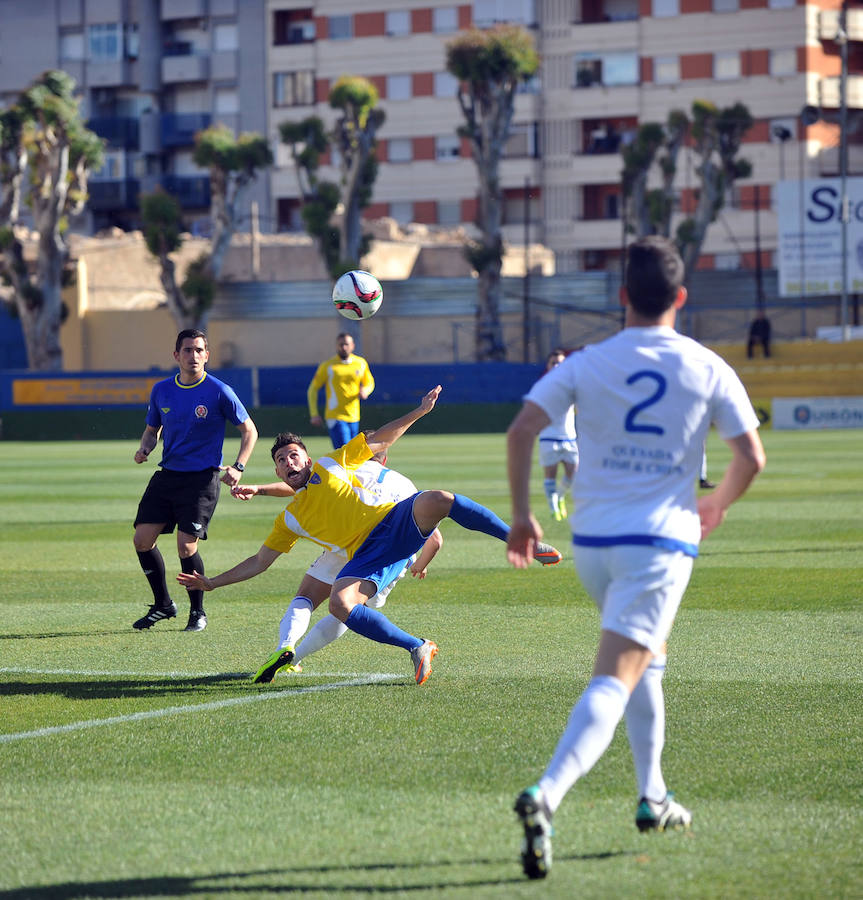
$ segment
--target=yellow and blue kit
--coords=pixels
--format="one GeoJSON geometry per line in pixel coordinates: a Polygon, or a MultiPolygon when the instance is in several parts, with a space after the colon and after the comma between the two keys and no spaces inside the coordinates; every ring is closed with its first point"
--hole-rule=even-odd
{"type": "Polygon", "coordinates": [[[318,393],[321,388],[325,387],[325,410],[323,419],[356,422],[360,421],[360,388],[366,388],[370,394],[374,387],[375,383],[367,362],[364,358],[352,354],[346,361],[337,355],[321,363],[318,367],[307,391],[307,400],[311,417],[318,415],[318,393]]]}

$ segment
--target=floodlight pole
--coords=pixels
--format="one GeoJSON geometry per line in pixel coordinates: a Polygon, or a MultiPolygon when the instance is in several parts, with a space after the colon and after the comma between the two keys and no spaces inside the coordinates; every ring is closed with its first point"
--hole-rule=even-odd
{"type": "Polygon", "coordinates": [[[842,341],[850,340],[848,312],[848,245],[849,201],[847,191],[848,152],[847,147],[847,92],[848,60],[847,9],[847,0],[843,0],[839,18],[836,41],[840,48],[841,67],[840,78],[840,143],[839,154],[841,209],[841,324],[842,341]]]}

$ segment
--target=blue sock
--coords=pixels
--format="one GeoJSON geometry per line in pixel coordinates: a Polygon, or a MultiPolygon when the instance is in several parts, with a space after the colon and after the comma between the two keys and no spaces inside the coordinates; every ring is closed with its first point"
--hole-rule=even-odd
{"type": "Polygon", "coordinates": [[[413,636],[394,625],[386,616],[376,609],[369,608],[361,604],[357,604],[351,611],[345,623],[349,629],[365,637],[377,642],[397,646],[409,651],[421,646],[424,641],[413,636]]]}
{"type": "Polygon", "coordinates": [[[506,523],[490,510],[463,495],[455,494],[449,517],[464,528],[485,533],[505,542],[509,536],[510,528],[506,523]]]}

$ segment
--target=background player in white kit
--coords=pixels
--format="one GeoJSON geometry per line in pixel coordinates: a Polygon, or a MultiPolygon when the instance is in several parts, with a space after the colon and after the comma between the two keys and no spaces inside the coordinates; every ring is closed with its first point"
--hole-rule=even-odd
{"type": "MultiPolygon", "coordinates": [[[[325,550],[308,568],[294,597],[280,622],[278,647],[252,678],[256,683],[269,683],[278,671],[302,671],[301,660],[320,650],[346,633],[348,628],[331,614],[322,617],[302,640],[314,610],[329,597],[333,583],[347,561],[346,554],[325,550]],[[276,668],[275,664],[284,649],[294,650],[292,661],[276,668]]],[[[418,490],[411,480],[397,471],[386,467],[387,453],[382,451],[356,469],[356,475],[366,491],[380,503],[397,502],[415,494],[418,490]]],[[[416,577],[425,578],[427,566],[443,545],[443,537],[436,527],[410,565],[405,566],[400,575],[366,601],[366,605],[375,608],[383,607],[389,594],[408,570],[416,577]]],[[[257,495],[287,496],[285,482],[275,482],[264,485],[244,485],[242,489],[231,492],[237,499],[248,500],[257,495]]]]}
{"type": "Polygon", "coordinates": [[[659,763],[664,737],[664,701],[661,684],[665,661],[665,642],[686,587],[700,541],[722,522],[729,506],[741,496],[766,463],[756,415],[738,377],[720,357],[673,329],[676,313],[686,301],[682,260],[669,239],[653,236],[630,245],[621,299],[627,311],[623,331],[568,358],[534,386],[508,432],[508,466],[514,512],[507,555],[514,567],[525,567],[542,532],[529,507],[529,473],[533,441],[544,426],[574,403],[579,413],[579,465],[574,484],[573,542],[576,571],[601,612],[601,635],[591,680],[572,711],[565,731],[542,778],[518,797],[514,806],[524,828],[522,865],[529,878],[545,877],[551,865],[551,817],[574,782],[591,769],[610,743],[619,720],[625,716],[640,792],[635,821],[640,830],[688,827],[692,815],[668,794],[659,763]],[[733,456],[715,492],[695,498],[705,436],[712,423],[731,449],[733,456]]]}
{"type": "MultiPolygon", "coordinates": [[[[570,491],[578,462],[578,451],[576,442],[575,409],[571,405],[563,414],[559,416],[539,433],[539,461],[543,469],[543,488],[553,516],[559,522],[567,517],[566,498],[570,491]],[[558,466],[563,466],[563,476],[558,486],[558,466]]],[[[563,349],[557,348],[547,356],[546,372],[550,371],[562,362],[567,354],[563,349]]]]}

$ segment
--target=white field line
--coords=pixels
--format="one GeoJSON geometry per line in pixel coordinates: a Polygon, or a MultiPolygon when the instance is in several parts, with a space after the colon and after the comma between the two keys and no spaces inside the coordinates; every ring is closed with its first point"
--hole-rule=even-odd
{"type": "MultiPolygon", "coordinates": [[[[344,681],[323,685],[315,685],[278,691],[269,691],[252,695],[183,706],[176,706],[99,719],[79,721],[58,726],[52,726],[25,732],[0,734],[0,744],[92,728],[195,712],[206,711],[270,700],[280,699],[356,686],[361,686],[404,679],[404,675],[385,674],[381,673],[354,677],[344,681]]],[[[3,673],[11,670],[0,669],[3,673]]]]}

